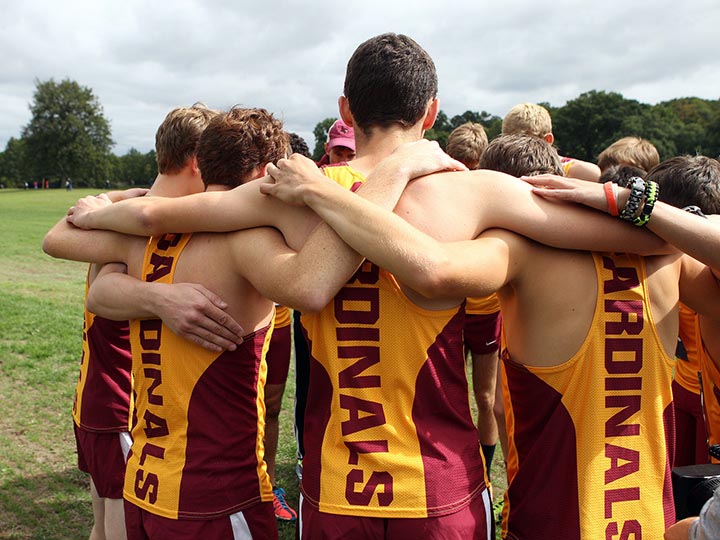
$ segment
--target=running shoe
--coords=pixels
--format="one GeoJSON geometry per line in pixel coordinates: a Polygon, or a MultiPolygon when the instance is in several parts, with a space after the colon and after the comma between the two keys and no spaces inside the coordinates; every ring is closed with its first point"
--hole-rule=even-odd
{"type": "Polygon", "coordinates": [[[277,519],[283,521],[290,521],[288,522],[296,521],[297,517],[296,511],[289,506],[286,500],[286,493],[283,488],[275,487],[273,490],[273,500],[274,512],[277,519]]]}

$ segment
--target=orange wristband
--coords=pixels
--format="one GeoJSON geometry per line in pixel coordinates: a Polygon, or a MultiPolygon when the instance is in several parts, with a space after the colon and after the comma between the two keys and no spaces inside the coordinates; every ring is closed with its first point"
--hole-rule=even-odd
{"type": "Polygon", "coordinates": [[[608,206],[608,210],[610,215],[615,217],[619,216],[619,211],[617,205],[617,201],[613,189],[613,182],[609,181],[604,184],[604,189],[607,202],[608,206]]]}

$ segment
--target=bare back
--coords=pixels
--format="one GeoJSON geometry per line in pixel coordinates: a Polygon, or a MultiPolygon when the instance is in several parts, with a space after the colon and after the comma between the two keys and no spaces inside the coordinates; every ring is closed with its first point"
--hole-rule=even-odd
{"type": "MultiPolygon", "coordinates": [[[[513,359],[523,365],[550,366],[562,364],[574,356],[587,338],[595,314],[598,292],[598,279],[592,255],[587,252],[559,250],[536,243],[513,234],[513,261],[520,269],[515,278],[499,291],[508,348],[513,359]]],[[[677,312],[680,272],[679,256],[645,257],[652,319],[666,355],[673,356],[678,331],[677,312]]]]}
{"type": "MultiPolygon", "coordinates": [[[[175,273],[175,282],[199,283],[216,293],[228,303],[227,312],[242,326],[246,333],[251,333],[257,329],[267,325],[271,321],[273,310],[273,302],[262,297],[252,285],[239,271],[231,247],[234,237],[233,233],[194,233],[179,259],[175,273]]],[[[141,248],[134,246],[128,268],[129,274],[140,279],[144,254],[144,242],[141,248]]]]}

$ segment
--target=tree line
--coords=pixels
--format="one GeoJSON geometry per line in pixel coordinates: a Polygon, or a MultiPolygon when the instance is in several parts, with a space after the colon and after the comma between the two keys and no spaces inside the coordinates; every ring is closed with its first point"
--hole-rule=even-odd
{"type": "MultiPolygon", "coordinates": [[[[77,186],[103,187],[109,184],[114,186],[147,185],[157,174],[154,150],[144,153],[132,148],[122,157],[111,153],[113,143],[110,124],[98,99],[90,89],[68,79],[57,82],[51,79],[37,82],[30,109],[32,117],[18,138],[11,138],[0,155],[0,184],[9,187],[22,187],[25,183],[46,182],[52,187],[62,187],[68,178],[77,186]]],[[[619,93],[593,90],[585,93],[559,107],[541,102],[551,113],[557,149],[561,154],[594,162],[601,151],[614,141],[625,136],[638,136],[649,140],[656,146],[662,159],[682,154],[701,154],[712,157],[720,156],[720,100],[709,100],[693,97],[676,99],[652,105],[626,98],[619,93]]],[[[434,127],[426,132],[426,138],[438,141],[443,148],[451,131],[463,123],[472,122],[483,124],[490,140],[501,133],[502,118],[487,112],[469,111],[450,117],[441,109],[434,127]]],[[[318,161],[322,155],[327,133],[335,118],[325,118],[314,127],[315,144],[313,156],[318,161]]]]}

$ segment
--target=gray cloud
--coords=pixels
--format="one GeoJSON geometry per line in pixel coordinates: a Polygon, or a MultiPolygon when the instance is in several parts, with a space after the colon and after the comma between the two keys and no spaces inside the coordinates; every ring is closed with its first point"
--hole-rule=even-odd
{"type": "Polygon", "coordinates": [[[360,8],[316,0],[255,2],[182,0],[168,4],[129,0],[124,2],[72,0],[59,3],[42,0],[4,3],[0,34],[3,67],[0,71],[0,149],[10,137],[18,137],[31,116],[28,109],[36,80],[71,78],[93,89],[111,122],[117,154],[134,147],[144,152],[152,148],[155,129],[170,108],[199,101],[221,109],[237,104],[265,107],[284,120],[287,128],[304,136],[312,147],[312,128],[321,119],[335,115],[347,60],[358,43],[381,32],[394,31],[411,35],[432,54],[439,72],[441,106],[450,116],[469,110],[484,110],[501,116],[514,104],[523,101],[547,101],[557,106],[590,89],[617,91],[630,98],[650,103],[690,95],[713,99],[720,97],[720,60],[716,57],[715,30],[720,22],[720,5],[714,0],[690,0],[686,2],[609,0],[601,4],[559,0],[550,4],[520,0],[498,3],[463,1],[441,3],[429,0],[367,1],[360,8]]]}

